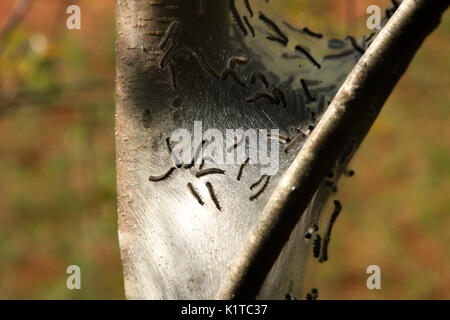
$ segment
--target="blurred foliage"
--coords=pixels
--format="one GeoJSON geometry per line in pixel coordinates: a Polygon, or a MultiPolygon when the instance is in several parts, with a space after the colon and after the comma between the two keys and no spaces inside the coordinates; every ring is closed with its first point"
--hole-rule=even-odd
{"type": "MultiPolygon", "coordinates": [[[[120,299],[124,297],[117,233],[116,211],[114,127],[114,5],[112,1],[82,1],[83,26],[81,31],[65,30],[65,1],[49,0],[35,5],[19,28],[0,42],[0,299],[58,299],[91,298],[120,299]],[[66,290],[66,267],[73,264],[80,265],[82,272],[82,290],[66,290]]],[[[450,298],[450,254],[447,246],[450,242],[450,110],[450,95],[448,90],[450,59],[450,19],[447,15],[439,28],[427,41],[398,85],[353,162],[355,177],[345,179],[339,186],[338,197],[345,207],[333,231],[329,262],[314,266],[310,283],[319,288],[319,298],[366,299],[450,298]],[[366,288],[366,267],[372,264],[380,265],[382,272],[382,290],[373,292],[366,288]]],[[[275,3],[299,27],[307,26],[333,37],[343,37],[348,34],[360,36],[367,32],[362,22],[369,1],[281,0],[275,3]]],[[[9,0],[0,4],[0,22],[13,2],[9,0]]],[[[389,1],[371,1],[383,4],[389,1]]]]}

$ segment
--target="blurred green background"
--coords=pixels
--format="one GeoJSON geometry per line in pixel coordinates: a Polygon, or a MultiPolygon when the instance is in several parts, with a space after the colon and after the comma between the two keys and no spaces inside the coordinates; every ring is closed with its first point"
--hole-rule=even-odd
{"type": "MultiPolygon", "coordinates": [[[[85,1],[37,0],[14,31],[0,40],[0,299],[123,299],[124,295],[117,235],[115,173],[114,126],[114,28],[114,0],[85,1]],[[66,7],[75,3],[82,7],[82,29],[70,31],[66,28],[66,7]],[[82,274],[82,290],[67,290],[65,269],[71,264],[80,265],[82,274]]],[[[450,299],[450,214],[450,98],[449,87],[450,47],[450,18],[447,13],[438,30],[431,35],[398,85],[352,163],[356,175],[340,182],[338,196],[344,206],[333,232],[329,262],[321,264],[314,275],[320,299],[450,299]],[[366,267],[373,264],[380,265],[382,274],[382,290],[369,291],[366,286],[366,267]]],[[[295,25],[322,32],[330,37],[361,36],[369,32],[365,27],[365,10],[369,4],[385,5],[389,1],[343,0],[278,0],[275,4],[295,25]]],[[[2,0],[0,4],[0,31],[13,5],[15,0],[2,0]]]]}

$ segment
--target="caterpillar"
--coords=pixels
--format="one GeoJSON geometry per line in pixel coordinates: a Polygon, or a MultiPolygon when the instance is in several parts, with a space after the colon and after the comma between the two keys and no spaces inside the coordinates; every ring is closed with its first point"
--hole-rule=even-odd
{"type": "Polygon", "coordinates": [[[216,207],[220,212],[222,209],[219,202],[214,190],[214,189],[212,185],[208,180],[206,183],[206,186],[210,195],[210,196],[214,203],[216,207]]]}
{"type": "Polygon", "coordinates": [[[306,294],[306,300],[317,300],[318,296],[318,290],[316,288],[312,288],[314,289],[311,289],[311,293],[306,294]]]}
{"type": "Polygon", "coordinates": [[[181,25],[180,22],[176,21],[173,21],[169,26],[166,31],[164,36],[161,40],[159,44],[159,49],[165,51],[165,47],[169,39],[175,39],[179,31],[181,25]]]}
{"type": "Polygon", "coordinates": [[[161,68],[163,68],[165,64],[166,59],[167,59],[172,51],[173,47],[174,47],[172,42],[172,45],[165,51],[164,52],[161,58],[159,66],[161,68]]]}
{"type": "Polygon", "coordinates": [[[323,38],[323,34],[314,32],[305,27],[305,28],[302,29],[303,32],[312,37],[316,38],[321,39],[323,38]]]}
{"type": "Polygon", "coordinates": [[[323,83],[323,81],[317,80],[315,80],[303,79],[306,85],[311,86],[319,85],[319,84],[323,83]]]}
{"type": "Polygon", "coordinates": [[[239,30],[245,35],[243,36],[247,36],[248,33],[235,6],[235,0],[229,0],[229,5],[235,21],[238,26],[239,30]]]}
{"type": "MultiPolygon", "coordinates": [[[[196,149],[191,162],[190,163],[185,165],[184,167],[185,169],[189,169],[193,167],[197,161],[197,160],[204,145],[206,141],[207,140],[202,140],[202,141],[196,149]]],[[[204,159],[203,158],[202,163],[204,163],[204,159]]]]}
{"type": "Polygon", "coordinates": [[[203,206],[204,204],[204,202],[198,192],[191,183],[188,183],[187,186],[190,192],[199,203],[199,204],[203,206]]]}
{"type": "Polygon", "coordinates": [[[237,57],[233,57],[228,60],[227,64],[230,69],[234,69],[237,65],[241,65],[246,64],[250,61],[250,56],[244,57],[239,57],[235,56],[237,57]]]}
{"type": "Polygon", "coordinates": [[[244,16],[244,18],[243,18],[245,23],[249,29],[251,33],[253,38],[255,37],[255,31],[253,27],[250,23],[247,17],[248,16],[244,16]]]}
{"type": "Polygon", "coordinates": [[[174,67],[171,61],[169,61],[171,60],[167,61],[167,67],[169,75],[170,84],[171,84],[173,90],[176,90],[177,87],[176,82],[175,72],[174,67]]]}
{"type": "Polygon", "coordinates": [[[268,36],[265,38],[271,41],[277,42],[283,45],[284,46],[286,46],[288,42],[285,39],[273,36],[268,36]]]}
{"type": "Polygon", "coordinates": [[[251,77],[251,83],[252,85],[255,84],[257,79],[258,79],[263,83],[266,88],[270,87],[269,86],[268,82],[264,74],[260,72],[255,72],[251,77]]]}
{"type": "Polygon", "coordinates": [[[280,144],[286,144],[291,142],[291,139],[285,135],[283,134],[278,134],[278,137],[276,137],[272,136],[270,133],[266,136],[270,139],[274,138],[277,139],[280,144]]]}
{"type": "Polygon", "coordinates": [[[345,172],[345,175],[349,177],[355,176],[353,175],[355,174],[354,170],[349,170],[345,172]]]}
{"type": "Polygon", "coordinates": [[[211,67],[209,65],[203,58],[201,54],[187,47],[181,47],[173,54],[176,55],[180,53],[183,53],[191,57],[193,57],[197,60],[199,64],[204,70],[205,71],[213,77],[219,79],[220,79],[220,77],[218,73],[211,67]]]}
{"type": "Polygon", "coordinates": [[[172,160],[175,164],[177,168],[181,168],[182,164],[181,163],[178,159],[173,153],[172,147],[171,146],[169,137],[167,137],[165,141],[166,141],[166,145],[170,156],[172,160]]]}
{"type": "Polygon", "coordinates": [[[168,171],[163,174],[159,176],[151,176],[149,177],[149,181],[154,182],[162,181],[165,180],[170,177],[170,176],[176,168],[175,167],[171,167],[168,171]]]}
{"type": "Polygon", "coordinates": [[[332,39],[328,40],[328,48],[333,49],[341,49],[345,47],[345,42],[339,39],[332,39]]]}
{"type": "Polygon", "coordinates": [[[287,104],[287,100],[286,100],[284,92],[280,89],[279,88],[275,88],[272,93],[275,99],[279,101],[277,104],[276,102],[277,106],[281,100],[282,106],[284,108],[286,108],[287,104]]]}
{"type": "Polygon", "coordinates": [[[203,176],[214,174],[225,174],[225,171],[221,169],[215,168],[208,168],[210,169],[205,169],[196,173],[196,177],[199,178],[203,176]]]}
{"type": "Polygon", "coordinates": [[[341,204],[338,200],[334,200],[333,202],[335,207],[328,224],[328,228],[323,240],[322,250],[322,254],[319,260],[320,263],[324,262],[328,260],[328,245],[330,240],[332,228],[338,216],[342,209],[342,205],[341,204]]]}
{"type": "Polygon", "coordinates": [[[286,43],[289,41],[288,37],[285,35],[273,21],[260,12],[259,17],[260,20],[262,21],[272,29],[280,38],[284,39],[286,43]]]}
{"type": "Polygon", "coordinates": [[[325,103],[325,98],[322,94],[319,99],[318,105],[317,109],[319,113],[322,113],[323,109],[324,111],[325,103]]]}
{"type": "Polygon", "coordinates": [[[320,235],[317,234],[315,240],[314,238],[313,247],[313,255],[316,259],[317,258],[320,256],[321,243],[321,239],[320,235]]]}
{"type": "Polygon", "coordinates": [[[249,200],[251,201],[255,200],[266,190],[268,185],[269,185],[271,176],[266,176],[266,180],[261,189],[255,194],[251,196],[250,196],[249,200]]]}
{"type": "Polygon", "coordinates": [[[249,158],[247,158],[244,163],[240,166],[237,177],[237,181],[240,181],[242,177],[243,173],[243,171],[244,167],[248,164],[249,160],[249,158]]]}
{"type": "Polygon", "coordinates": [[[319,229],[319,221],[321,213],[322,208],[328,196],[328,191],[321,188],[320,188],[314,197],[314,204],[312,210],[311,226],[310,227],[307,231],[305,235],[305,239],[310,239],[312,236],[313,232],[317,232],[319,229]]]}
{"type": "Polygon", "coordinates": [[[337,188],[335,184],[331,181],[327,180],[326,182],[325,180],[325,185],[330,188],[332,192],[336,193],[337,192],[337,188]]]}
{"type": "Polygon", "coordinates": [[[249,0],[244,0],[244,4],[246,8],[250,14],[250,17],[254,17],[252,16],[254,15],[251,7],[250,4],[249,0]]]}
{"type": "Polygon", "coordinates": [[[307,97],[310,101],[316,101],[316,98],[314,98],[309,90],[309,89],[304,79],[302,79],[304,78],[300,79],[300,82],[305,93],[307,97]]]}
{"type": "Polygon", "coordinates": [[[286,148],[285,151],[286,155],[295,145],[295,144],[302,140],[305,136],[306,138],[306,134],[305,134],[299,130],[300,134],[301,135],[298,135],[294,138],[291,141],[286,148]]]}
{"type": "Polygon", "coordinates": [[[316,38],[321,39],[323,38],[323,34],[314,32],[309,29],[306,27],[299,29],[292,26],[292,25],[285,21],[283,21],[283,24],[293,31],[300,32],[308,35],[308,36],[316,38]]]}
{"type": "Polygon", "coordinates": [[[350,41],[353,48],[357,51],[362,54],[365,52],[364,49],[359,46],[357,42],[353,36],[347,36],[345,39],[350,41]]]}
{"type": "Polygon", "coordinates": [[[315,60],[311,54],[302,47],[300,45],[296,45],[294,49],[304,54],[309,61],[315,66],[319,69],[321,69],[321,65],[315,60]]]}
{"type": "Polygon", "coordinates": [[[200,170],[202,170],[204,166],[205,162],[205,159],[203,158],[199,167],[200,170]]]}
{"type": "Polygon", "coordinates": [[[376,32],[372,32],[365,40],[366,42],[370,42],[372,39],[376,34],[376,32]]]}
{"type": "Polygon", "coordinates": [[[222,80],[227,80],[228,76],[231,76],[237,83],[245,88],[246,88],[246,85],[235,71],[229,68],[228,68],[224,70],[221,77],[222,80]]]}
{"type": "Polygon", "coordinates": [[[231,152],[231,150],[236,149],[244,139],[245,135],[243,134],[241,138],[240,137],[239,141],[236,141],[236,136],[234,137],[236,142],[231,146],[226,149],[227,152],[231,152]]]}
{"type": "Polygon", "coordinates": [[[266,92],[261,92],[263,91],[256,93],[256,95],[251,98],[249,98],[246,100],[248,103],[252,103],[257,101],[258,100],[263,98],[269,100],[271,104],[279,104],[279,100],[278,100],[272,95],[266,92]]]}
{"type": "Polygon", "coordinates": [[[250,190],[252,190],[260,184],[266,176],[267,175],[262,175],[259,180],[250,186],[250,190]]]}

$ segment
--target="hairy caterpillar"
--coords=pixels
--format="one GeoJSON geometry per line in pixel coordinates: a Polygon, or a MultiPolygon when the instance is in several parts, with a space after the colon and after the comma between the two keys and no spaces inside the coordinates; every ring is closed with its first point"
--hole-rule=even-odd
{"type": "Polygon", "coordinates": [[[169,40],[170,39],[174,39],[177,35],[179,31],[181,24],[177,21],[173,21],[169,26],[164,36],[161,40],[159,44],[159,49],[165,51],[166,49],[165,50],[166,45],[169,40]]]}
{"type": "Polygon", "coordinates": [[[306,300],[316,300],[318,297],[318,290],[316,288],[312,288],[310,293],[306,294],[306,300]]]}
{"type": "Polygon", "coordinates": [[[235,6],[235,0],[229,0],[229,5],[235,21],[238,26],[239,30],[245,35],[243,36],[247,36],[248,33],[245,27],[237,10],[235,6]]]}
{"type": "MultiPolygon", "coordinates": [[[[194,155],[191,162],[183,167],[186,169],[189,169],[193,167],[197,161],[201,151],[206,141],[204,140],[202,140],[202,141],[199,145],[195,151],[194,155]]],[[[202,159],[202,163],[204,163],[204,159],[202,159]]]]}
{"type": "Polygon", "coordinates": [[[210,195],[210,196],[214,203],[216,207],[220,212],[222,209],[219,202],[214,190],[214,189],[212,185],[208,180],[206,183],[206,186],[210,195]]]}
{"type": "Polygon", "coordinates": [[[181,163],[178,159],[173,152],[170,141],[169,137],[167,137],[165,141],[166,141],[166,145],[170,156],[172,160],[175,164],[177,168],[181,168],[182,164],[181,163]]]}
{"type": "Polygon", "coordinates": [[[280,38],[284,39],[286,43],[289,41],[288,37],[284,34],[274,22],[263,14],[261,12],[259,15],[259,19],[261,20],[273,30],[280,38]]]}
{"type": "Polygon", "coordinates": [[[295,49],[296,50],[304,54],[309,61],[315,66],[319,69],[321,69],[321,65],[316,61],[312,55],[301,46],[296,44],[295,49]]]}
{"type": "Polygon", "coordinates": [[[251,84],[255,84],[258,79],[263,83],[266,88],[270,87],[269,86],[268,82],[264,74],[260,72],[255,72],[251,77],[251,84]]]}
{"type": "Polygon", "coordinates": [[[269,100],[271,104],[278,104],[277,101],[280,102],[274,96],[266,92],[261,91],[261,92],[256,93],[252,98],[245,99],[248,103],[252,103],[257,101],[260,99],[265,99],[269,100]]]}
{"type": "Polygon", "coordinates": [[[284,46],[286,46],[288,42],[285,39],[273,36],[268,36],[265,38],[271,41],[277,42],[283,45],[284,46]]]}
{"type": "Polygon", "coordinates": [[[203,176],[214,174],[225,174],[225,171],[221,169],[215,168],[208,168],[210,169],[205,169],[196,173],[196,177],[199,178],[203,176]]]}
{"type": "Polygon", "coordinates": [[[191,183],[188,183],[187,186],[190,192],[199,203],[199,204],[203,206],[204,204],[204,202],[198,192],[191,183]]]}
{"type": "Polygon", "coordinates": [[[282,107],[285,108],[287,105],[287,100],[286,100],[284,92],[280,89],[279,88],[275,88],[272,93],[275,99],[278,100],[278,103],[275,103],[278,104],[279,104],[280,101],[282,103],[282,107]]]}
{"type": "Polygon", "coordinates": [[[262,175],[259,180],[250,186],[250,190],[252,190],[260,184],[266,176],[267,175],[262,175]]]}
{"type": "Polygon", "coordinates": [[[309,90],[309,89],[304,79],[302,79],[304,78],[300,79],[300,82],[305,93],[307,97],[310,101],[316,101],[316,98],[314,98],[309,90]]]}
{"type": "Polygon", "coordinates": [[[262,187],[256,194],[252,195],[249,199],[251,201],[256,200],[267,188],[267,187],[269,184],[271,176],[265,176],[266,179],[262,187]]]}
{"type": "Polygon", "coordinates": [[[237,176],[237,180],[240,181],[242,177],[244,167],[248,164],[249,160],[249,159],[248,157],[242,165],[241,165],[237,176]]]}
{"type": "Polygon", "coordinates": [[[175,167],[171,167],[168,171],[163,174],[159,176],[151,176],[149,177],[149,181],[154,182],[162,181],[167,179],[173,172],[176,168],[175,167]]]}
{"type": "Polygon", "coordinates": [[[250,56],[244,57],[239,57],[235,56],[237,57],[233,57],[228,60],[227,64],[230,69],[234,69],[237,65],[242,65],[247,64],[250,60],[250,56]]]}
{"type": "Polygon", "coordinates": [[[329,39],[328,42],[328,48],[333,49],[341,49],[345,47],[345,42],[339,39],[329,39]]]}
{"type": "Polygon", "coordinates": [[[362,54],[366,51],[358,45],[354,37],[352,36],[347,36],[345,39],[350,41],[351,43],[353,48],[357,51],[362,54]]]}
{"type": "Polygon", "coordinates": [[[250,17],[254,17],[252,16],[254,15],[251,7],[250,4],[249,0],[244,0],[244,4],[246,8],[250,14],[250,17]]]}
{"type": "Polygon", "coordinates": [[[246,87],[246,85],[235,71],[229,68],[228,68],[224,70],[221,77],[222,80],[227,80],[228,76],[230,76],[240,85],[244,87],[246,87]]]}
{"type": "Polygon", "coordinates": [[[328,224],[328,228],[323,240],[322,253],[322,254],[319,260],[320,263],[324,262],[328,260],[328,245],[330,240],[332,228],[338,216],[342,209],[341,203],[337,200],[333,200],[335,201],[333,202],[335,207],[328,224]]]}
{"type": "Polygon", "coordinates": [[[318,258],[320,255],[321,243],[321,239],[320,235],[317,234],[315,240],[314,238],[313,247],[313,254],[315,258],[318,258]]]}
{"type": "Polygon", "coordinates": [[[249,29],[251,33],[253,38],[255,37],[255,31],[253,27],[250,23],[247,17],[248,16],[244,16],[244,18],[243,18],[245,23],[249,29]]]}
{"type": "Polygon", "coordinates": [[[193,50],[187,47],[182,47],[173,54],[176,55],[180,53],[183,53],[190,57],[194,57],[198,62],[201,67],[209,74],[213,77],[219,79],[220,77],[218,73],[205,61],[200,53],[193,50]]]}

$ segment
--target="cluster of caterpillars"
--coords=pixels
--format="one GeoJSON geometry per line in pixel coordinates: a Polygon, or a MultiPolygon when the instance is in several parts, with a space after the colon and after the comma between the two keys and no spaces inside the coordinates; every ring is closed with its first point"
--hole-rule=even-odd
{"type": "MultiPolygon", "coordinates": [[[[153,175],[149,177],[149,182],[159,182],[164,181],[171,177],[174,172],[178,169],[188,169],[195,168],[195,165],[198,161],[202,147],[205,143],[204,139],[195,151],[192,159],[188,164],[183,164],[175,155],[172,148],[169,137],[168,136],[165,140],[166,147],[174,165],[165,172],[159,175],[153,175]]],[[[250,202],[259,198],[266,190],[270,182],[271,176],[267,175],[262,175],[259,180],[254,183],[250,186],[250,190],[254,190],[259,186],[261,186],[254,194],[249,197],[250,202]]],[[[225,175],[225,170],[218,168],[208,168],[204,169],[205,159],[203,158],[195,174],[195,178],[201,178],[210,175],[225,175]]],[[[222,207],[217,196],[214,187],[210,181],[206,181],[205,184],[209,195],[218,210],[222,212],[222,207]]],[[[205,203],[199,192],[190,181],[186,186],[189,192],[202,207],[205,203]]],[[[243,175],[245,166],[249,163],[249,158],[247,158],[244,163],[240,166],[236,180],[240,181],[243,175]]],[[[237,147],[244,139],[243,136],[240,141],[237,142],[232,146],[229,149],[237,147]]]]}
{"type": "MultiPolygon", "coordinates": [[[[172,175],[175,170],[180,169],[189,169],[194,168],[198,160],[200,153],[201,149],[206,141],[202,141],[195,151],[191,162],[184,164],[179,160],[173,152],[170,141],[168,136],[165,141],[167,149],[172,160],[175,165],[170,168],[164,173],[160,175],[154,176],[149,176],[149,181],[154,182],[158,182],[163,181],[167,179],[172,175]]],[[[195,174],[196,178],[199,178],[210,175],[224,175],[225,171],[221,169],[217,168],[211,168],[203,169],[204,165],[204,158],[199,166],[199,168],[195,174]]],[[[210,181],[206,181],[205,185],[208,191],[210,197],[213,202],[218,210],[221,211],[222,209],[221,205],[216,194],[214,187],[210,181]]],[[[190,193],[195,199],[202,207],[205,203],[197,189],[196,189],[191,182],[187,183],[187,188],[190,193]]]]}
{"type": "MultiPolygon", "coordinates": [[[[255,189],[259,186],[262,186],[254,194],[249,197],[249,201],[253,201],[257,199],[266,191],[268,186],[270,182],[271,176],[269,175],[262,175],[259,180],[249,186],[251,191],[255,189]]],[[[245,168],[248,164],[250,160],[251,159],[247,157],[244,163],[240,165],[236,179],[237,181],[241,181],[244,171],[245,168]]],[[[229,147],[227,150],[229,151],[233,149],[235,149],[244,141],[245,137],[243,136],[240,140],[235,142],[233,146],[229,147]]]]}

